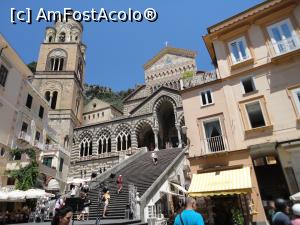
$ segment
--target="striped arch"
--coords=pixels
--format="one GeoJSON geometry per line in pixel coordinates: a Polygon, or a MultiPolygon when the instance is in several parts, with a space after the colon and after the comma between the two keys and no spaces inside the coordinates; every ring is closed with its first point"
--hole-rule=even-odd
{"type": "Polygon", "coordinates": [[[162,96],[156,100],[153,107],[153,111],[156,115],[157,116],[158,109],[160,108],[161,104],[162,104],[167,101],[171,103],[172,104],[175,116],[175,122],[177,119],[177,114],[175,113],[176,111],[177,106],[176,105],[176,101],[172,98],[168,96],[164,95],[162,96]]]}
{"type": "Polygon", "coordinates": [[[137,134],[142,128],[144,124],[148,124],[152,129],[154,128],[154,124],[150,121],[146,119],[143,119],[139,120],[136,124],[134,128],[134,132],[137,134]]]}
{"type": "Polygon", "coordinates": [[[181,113],[178,117],[177,122],[180,126],[184,126],[185,124],[185,122],[184,113],[181,113]]]}

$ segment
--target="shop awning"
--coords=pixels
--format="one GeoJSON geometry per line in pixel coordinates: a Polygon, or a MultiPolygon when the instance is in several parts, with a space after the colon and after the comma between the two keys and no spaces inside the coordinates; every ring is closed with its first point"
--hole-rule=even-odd
{"type": "Polygon", "coordinates": [[[250,167],[244,167],[239,169],[225,170],[196,174],[193,175],[192,180],[190,187],[188,191],[189,195],[195,197],[207,196],[222,195],[226,195],[247,193],[251,192],[252,185],[251,182],[250,167]]]}

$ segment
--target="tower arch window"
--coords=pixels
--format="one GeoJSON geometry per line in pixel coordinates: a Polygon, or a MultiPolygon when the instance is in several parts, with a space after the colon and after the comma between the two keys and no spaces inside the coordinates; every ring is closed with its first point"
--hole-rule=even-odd
{"type": "Polygon", "coordinates": [[[85,138],[81,141],[80,146],[80,157],[91,155],[92,155],[92,140],[89,138],[85,138]]]}
{"type": "Polygon", "coordinates": [[[65,42],[66,34],[63,32],[62,31],[59,35],[59,42],[65,42]]]}
{"type": "Polygon", "coordinates": [[[78,64],[77,73],[79,80],[81,80],[83,75],[83,64],[81,59],[80,59],[78,64]]]}
{"type": "Polygon", "coordinates": [[[45,99],[49,102],[51,97],[50,96],[50,91],[46,91],[45,94],[45,99]]]}
{"type": "Polygon", "coordinates": [[[48,61],[47,66],[48,64],[48,70],[53,71],[63,71],[65,68],[66,60],[67,56],[66,52],[60,49],[59,49],[52,51],[48,56],[48,61]]]}
{"type": "Polygon", "coordinates": [[[54,91],[52,97],[51,103],[51,107],[52,109],[56,109],[56,107],[58,92],[56,91],[54,91]]]}
{"type": "Polygon", "coordinates": [[[48,41],[50,44],[52,42],[53,38],[52,36],[49,36],[48,41]]]}

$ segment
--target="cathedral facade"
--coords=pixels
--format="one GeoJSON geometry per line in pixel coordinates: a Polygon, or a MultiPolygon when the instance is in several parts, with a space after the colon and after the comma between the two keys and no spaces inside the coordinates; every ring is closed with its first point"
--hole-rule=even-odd
{"type": "Polygon", "coordinates": [[[183,49],[168,47],[163,48],[160,52],[144,65],[144,72],[145,84],[139,86],[128,96],[123,101],[123,111],[118,110],[110,104],[96,99],[84,106],[83,85],[85,74],[85,54],[86,46],[81,42],[83,28],[81,23],[68,18],[67,20],[55,22],[54,27],[47,27],[44,41],[41,45],[36,71],[32,84],[48,102],[50,106],[49,117],[49,124],[57,133],[57,140],[70,152],[69,165],[69,177],[78,178],[89,178],[92,172],[101,173],[119,163],[126,155],[130,155],[138,151],[142,147],[146,147],[150,150],[177,147],[181,148],[187,142],[181,128],[184,124],[184,119],[181,96],[179,92],[182,84],[180,80],[185,72],[196,72],[195,52],[183,49]]]}
{"type": "MultiPolygon", "coordinates": [[[[138,151],[141,147],[145,147],[149,150],[170,148],[177,147],[181,148],[187,142],[181,128],[184,124],[184,119],[181,96],[179,92],[181,85],[180,79],[186,71],[196,72],[195,52],[177,48],[165,47],[154,57],[144,65],[145,80],[145,84],[138,87],[128,96],[123,101],[124,106],[122,114],[112,115],[110,119],[101,122],[89,123],[75,128],[74,133],[73,146],[71,154],[71,163],[69,176],[79,178],[89,178],[92,172],[101,173],[119,163],[125,155],[130,155],[138,151]]],[[[85,114],[91,114],[91,118],[95,116],[90,112],[84,108],[85,114]]]]}

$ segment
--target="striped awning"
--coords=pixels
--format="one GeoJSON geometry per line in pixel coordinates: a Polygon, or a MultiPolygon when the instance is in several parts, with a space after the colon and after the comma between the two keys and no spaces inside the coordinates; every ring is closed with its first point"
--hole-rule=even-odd
{"type": "Polygon", "coordinates": [[[251,182],[250,167],[243,167],[243,168],[228,170],[224,170],[204,173],[198,174],[193,174],[192,181],[188,192],[190,196],[197,197],[206,196],[223,195],[238,194],[247,193],[251,192],[252,185],[251,182]]]}

